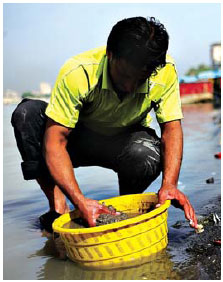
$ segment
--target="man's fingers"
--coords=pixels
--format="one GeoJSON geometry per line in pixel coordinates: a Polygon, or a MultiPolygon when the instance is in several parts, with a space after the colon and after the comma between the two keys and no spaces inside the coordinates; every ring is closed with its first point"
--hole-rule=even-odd
{"type": "Polygon", "coordinates": [[[108,207],[104,205],[100,205],[99,212],[100,214],[105,213],[111,214],[111,212],[108,208],[108,207]]]}
{"type": "Polygon", "coordinates": [[[117,212],[116,210],[115,215],[121,215],[121,212],[117,212]]]}
{"type": "Polygon", "coordinates": [[[159,193],[158,196],[158,204],[156,204],[156,207],[158,207],[165,203],[166,199],[167,199],[167,195],[165,195],[161,193],[159,193]]]}
{"type": "Polygon", "coordinates": [[[166,200],[165,198],[160,198],[159,197],[158,202],[155,206],[157,208],[164,204],[166,200]]]}
{"type": "Polygon", "coordinates": [[[193,221],[192,227],[197,228],[198,223],[197,225],[197,219],[193,208],[191,206],[191,212],[190,210],[191,216],[191,218],[193,221]]]}
{"type": "Polygon", "coordinates": [[[190,226],[194,228],[197,228],[197,221],[196,216],[194,210],[189,202],[190,201],[187,201],[184,207],[185,216],[189,221],[190,219],[190,226]]]}
{"type": "Polygon", "coordinates": [[[107,213],[108,214],[116,215],[120,215],[120,212],[117,212],[115,209],[113,210],[108,209],[108,207],[104,205],[100,205],[99,212],[99,214],[107,213]]]}
{"type": "Polygon", "coordinates": [[[88,218],[88,223],[90,227],[95,227],[96,225],[96,218],[90,218],[89,220],[88,218]]]}
{"type": "Polygon", "coordinates": [[[188,203],[189,207],[190,218],[193,222],[191,225],[192,227],[197,228],[197,220],[194,209],[193,208],[188,199],[188,203]]]}
{"type": "Polygon", "coordinates": [[[186,202],[184,205],[184,211],[186,219],[190,220],[191,218],[192,220],[191,216],[189,204],[186,202]]]}
{"type": "Polygon", "coordinates": [[[159,192],[158,195],[158,202],[155,207],[157,208],[165,203],[166,200],[172,200],[173,198],[173,196],[168,193],[163,192],[159,192]]]}

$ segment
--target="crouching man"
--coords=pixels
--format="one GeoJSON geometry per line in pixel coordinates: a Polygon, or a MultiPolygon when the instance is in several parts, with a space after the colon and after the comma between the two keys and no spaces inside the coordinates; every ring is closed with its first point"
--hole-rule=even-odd
{"type": "Polygon", "coordinates": [[[79,209],[83,218],[88,222],[89,226],[95,226],[97,217],[102,213],[111,213],[108,209],[97,201],[85,197],[82,192],[75,177],[74,168],[85,166],[99,166],[111,169],[118,174],[120,195],[137,193],[141,193],[162,173],[162,182],[158,193],[160,206],[169,198],[176,205],[184,210],[186,218],[193,220],[192,227],[197,228],[197,221],[194,210],[186,196],[176,188],[181,165],[183,146],[183,137],[181,125],[182,114],[180,101],[178,81],[174,61],[167,53],[169,38],[165,27],[154,18],[133,17],[119,21],[112,29],[107,41],[107,46],[98,48],[73,57],[67,61],[61,69],[56,81],[49,104],[42,101],[25,99],[17,107],[12,116],[12,122],[18,147],[23,160],[22,167],[24,179],[36,179],[47,198],[49,202],[50,211],[40,217],[42,224],[48,231],[52,231],[52,222],[59,215],[69,211],[66,201],[66,196],[75,207],[79,209]],[[149,127],[151,119],[149,113],[152,108],[155,112],[156,117],[161,129],[161,138],[158,138],[154,130],[149,127]]]}

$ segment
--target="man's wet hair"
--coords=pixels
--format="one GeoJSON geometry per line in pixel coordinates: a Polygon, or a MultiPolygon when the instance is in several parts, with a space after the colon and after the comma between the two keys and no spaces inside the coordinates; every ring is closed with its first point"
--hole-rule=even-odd
{"type": "Polygon", "coordinates": [[[113,56],[118,59],[122,58],[127,60],[128,62],[137,67],[146,67],[154,73],[157,69],[165,66],[166,60],[166,53],[168,48],[169,38],[168,34],[163,24],[162,24],[157,20],[153,17],[147,19],[143,17],[133,17],[131,18],[123,19],[113,26],[107,41],[107,51],[112,52],[113,56]]]}

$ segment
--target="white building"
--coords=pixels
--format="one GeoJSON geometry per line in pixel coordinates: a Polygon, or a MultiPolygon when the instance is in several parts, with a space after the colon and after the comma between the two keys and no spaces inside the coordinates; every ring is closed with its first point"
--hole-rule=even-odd
{"type": "Polygon", "coordinates": [[[4,93],[3,98],[3,103],[5,104],[14,103],[18,103],[21,99],[20,95],[16,91],[11,89],[7,89],[4,93]]]}
{"type": "Polygon", "coordinates": [[[41,82],[40,85],[40,94],[44,94],[42,95],[46,94],[50,94],[51,92],[51,85],[49,83],[45,82],[41,82]]]}
{"type": "Polygon", "coordinates": [[[212,44],[211,47],[211,57],[212,65],[215,67],[220,67],[221,65],[221,43],[214,43],[216,44],[212,44]]]}
{"type": "Polygon", "coordinates": [[[18,96],[18,92],[16,92],[16,91],[11,89],[7,89],[4,93],[4,97],[7,98],[18,98],[19,94],[18,96]]]}

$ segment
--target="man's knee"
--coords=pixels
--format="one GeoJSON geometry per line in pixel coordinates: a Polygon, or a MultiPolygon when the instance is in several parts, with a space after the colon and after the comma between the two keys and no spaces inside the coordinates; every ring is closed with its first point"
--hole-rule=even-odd
{"type": "Polygon", "coordinates": [[[19,129],[17,130],[21,130],[27,122],[33,121],[35,119],[45,119],[45,111],[47,104],[46,102],[40,100],[24,99],[18,105],[14,111],[11,118],[11,123],[13,127],[19,129]]]}
{"type": "Polygon", "coordinates": [[[11,123],[14,128],[14,132],[18,149],[19,149],[23,162],[21,163],[24,179],[28,180],[31,179],[35,179],[40,176],[43,172],[47,170],[44,160],[42,156],[42,142],[45,129],[46,116],[45,115],[45,110],[47,103],[43,101],[37,100],[24,99],[16,108],[12,115],[11,123]]]}
{"type": "Polygon", "coordinates": [[[132,170],[136,173],[141,170],[149,172],[151,174],[156,174],[159,169],[160,171],[160,146],[150,140],[147,140],[143,138],[134,141],[127,147],[125,149],[118,159],[119,166],[121,166],[125,169],[126,168],[131,168],[131,172],[132,170]]]}
{"type": "Polygon", "coordinates": [[[128,154],[131,160],[132,158],[136,163],[141,162],[143,162],[145,159],[146,158],[151,155],[154,155],[155,152],[156,157],[154,158],[157,162],[160,158],[159,148],[158,150],[153,148],[151,151],[151,147],[147,147],[142,140],[137,140],[139,141],[134,141],[134,143],[130,146],[129,147],[127,155],[128,154]]]}
{"type": "Polygon", "coordinates": [[[126,148],[124,152],[121,155],[118,161],[118,172],[119,182],[120,194],[142,193],[159,175],[161,171],[160,150],[158,143],[154,142],[150,140],[144,140],[138,139],[137,142],[134,142],[126,148]]]}

